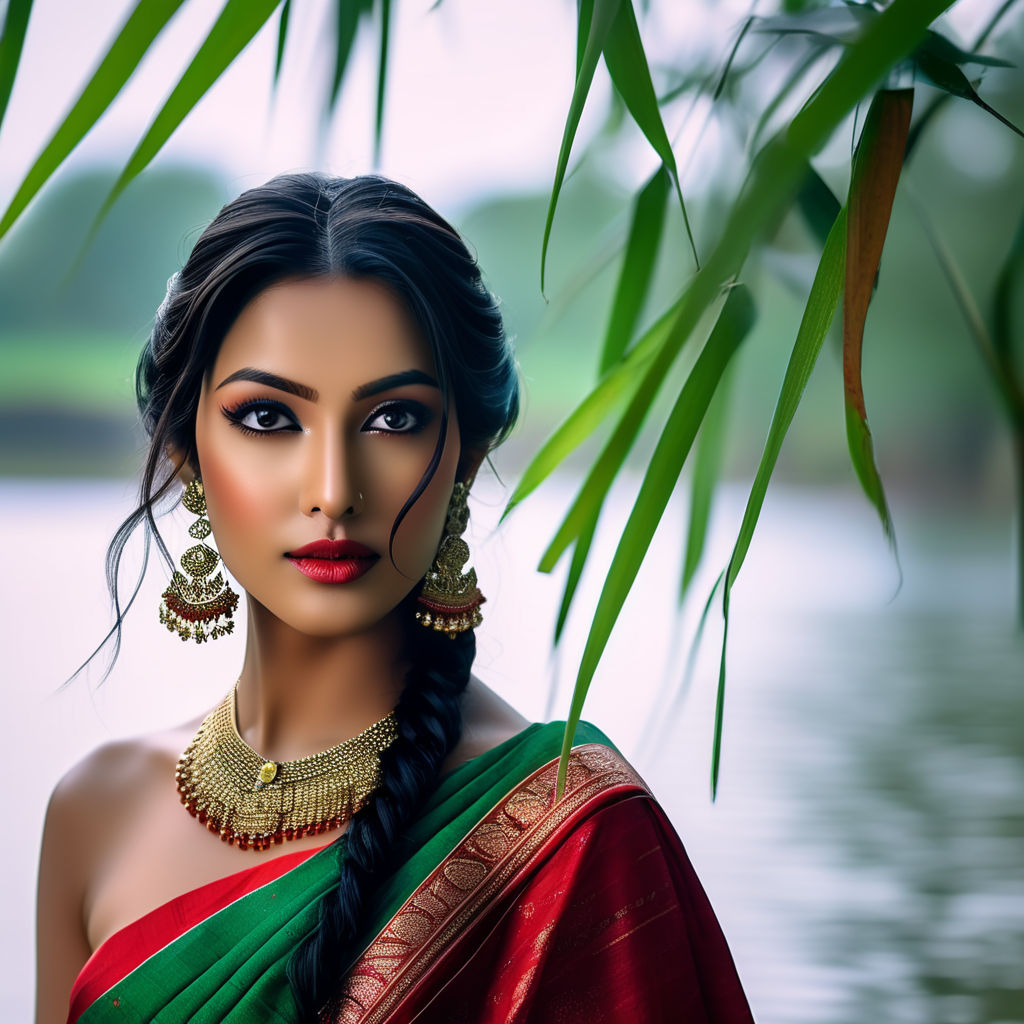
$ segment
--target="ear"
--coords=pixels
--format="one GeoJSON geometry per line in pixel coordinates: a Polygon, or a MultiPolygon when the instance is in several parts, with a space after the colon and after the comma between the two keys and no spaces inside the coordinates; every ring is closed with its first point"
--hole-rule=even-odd
{"type": "Polygon", "coordinates": [[[456,475],[456,479],[471,485],[480,466],[490,450],[485,445],[481,448],[464,448],[461,452],[456,475]]]}
{"type": "Polygon", "coordinates": [[[172,466],[178,467],[174,475],[185,485],[200,477],[198,465],[194,457],[190,458],[184,449],[171,441],[165,447],[165,452],[172,466]]]}

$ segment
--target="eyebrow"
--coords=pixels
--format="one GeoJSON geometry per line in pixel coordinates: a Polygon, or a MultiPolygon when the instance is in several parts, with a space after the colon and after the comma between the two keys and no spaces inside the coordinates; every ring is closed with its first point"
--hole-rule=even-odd
{"type": "MultiPolygon", "coordinates": [[[[232,373],[217,385],[216,391],[230,383],[241,381],[247,381],[260,384],[293,394],[311,402],[319,401],[319,393],[316,389],[273,373],[251,367],[245,367],[232,373]]],[[[352,399],[358,401],[403,385],[420,384],[439,388],[438,382],[428,374],[420,370],[412,369],[385,376],[358,386],[352,392],[352,399]]]]}
{"type": "Polygon", "coordinates": [[[293,394],[311,402],[317,402],[320,393],[315,389],[270,372],[250,367],[245,367],[232,373],[217,385],[216,390],[236,381],[248,381],[260,384],[293,394]]]}
{"type": "Polygon", "coordinates": [[[418,384],[439,388],[438,382],[428,374],[420,370],[412,369],[385,376],[370,382],[357,386],[352,393],[352,398],[357,401],[403,385],[418,384]]]}

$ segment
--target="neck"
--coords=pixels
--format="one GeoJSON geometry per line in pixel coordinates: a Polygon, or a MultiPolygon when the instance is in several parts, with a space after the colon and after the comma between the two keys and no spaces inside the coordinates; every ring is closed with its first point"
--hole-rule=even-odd
{"type": "Polygon", "coordinates": [[[292,760],[322,751],[360,733],[394,709],[401,694],[410,664],[406,651],[407,629],[402,605],[365,632],[338,637],[320,638],[298,633],[250,597],[246,652],[237,690],[238,727],[243,740],[265,758],[278,761],[292,760]]]}

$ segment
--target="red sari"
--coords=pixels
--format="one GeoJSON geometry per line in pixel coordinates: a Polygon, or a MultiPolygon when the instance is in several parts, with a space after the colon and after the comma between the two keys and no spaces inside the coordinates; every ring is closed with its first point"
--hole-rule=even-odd
{"type": "MultiPolygon", "coordinates": [[[[377,893],[362,952],[347,970],[339,998],[321,1017],[337,1024],[462,1024],[661,1024],[750,1024],[752,1018],[721,929],[674,830],[643,782],[594,727],[582,723],[570,760],[565,795],[556,803],[553,796],[562,724],[536,725],[448,775],[405,837],[403,863],[377,893]]],[[[285,974],[289,955],[315,925],[319,900],[337,884],[337,846],[266,861],[179,897],[119,932],[98,949],[76,982],[69,1021],[262,1022],[293,1024],[299,1019],[285,974]]]]}

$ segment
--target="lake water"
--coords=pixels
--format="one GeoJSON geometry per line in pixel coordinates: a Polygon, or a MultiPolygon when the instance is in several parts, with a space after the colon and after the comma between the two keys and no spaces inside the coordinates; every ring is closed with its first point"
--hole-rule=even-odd
{"type": "MultiPolygon", "coordinates": [[[[651,785],[672,818],[722,921],[757,1019],[764,1024],[959,1024],[1024,1022],[1024,642],[1015,624],[1013,556],[1009,523],[894,504],[904,578],[903,588],[873,516],[859,497],[774,488],[733,596],[724,752],[718,800],[708,800],[710,740],[721,625],[714,613],[682,709],[663,726],[695,626],[695,608],[674,613],[683,509],[671,507],[591,691],[585,716],[608,732],[651,785]]],[[[101,558],[109,536],[132,499],[127,483],[6,482],[0,483],[0,561],[7,814],[13,832],[3,846],[7,896],[0,911],[0,1019],[30,1020],[35,870],[45,797],[75,759],[105,739],[175,723],[216,703],[237,675],[243,649],[238,636],[200,647],[181,644],[158,625],[155,612],[166,577],[154,566],[130,615],[116,674],[99,690],[84,680],[55,692],[110,625],[101,558]]],[[[483,478],[473,496],[470,540],[486,603],[475,671],[529,718],[563,717],[594,601],[629,504],[626,490],[614,493],[560,653],[551,655],[550,636],[562,578],[532,572],[573,492],[569,482],[544,488],[495,531],[504,493],[483,478]]],[[[707,568],[698,579],[692,604],[699,605],[726,558],[746,494],[728,486],[716,510],[707,568]]],[[[183,548],[184,524],[168,521],[166,536],[173,552],[183,548]]]]}

